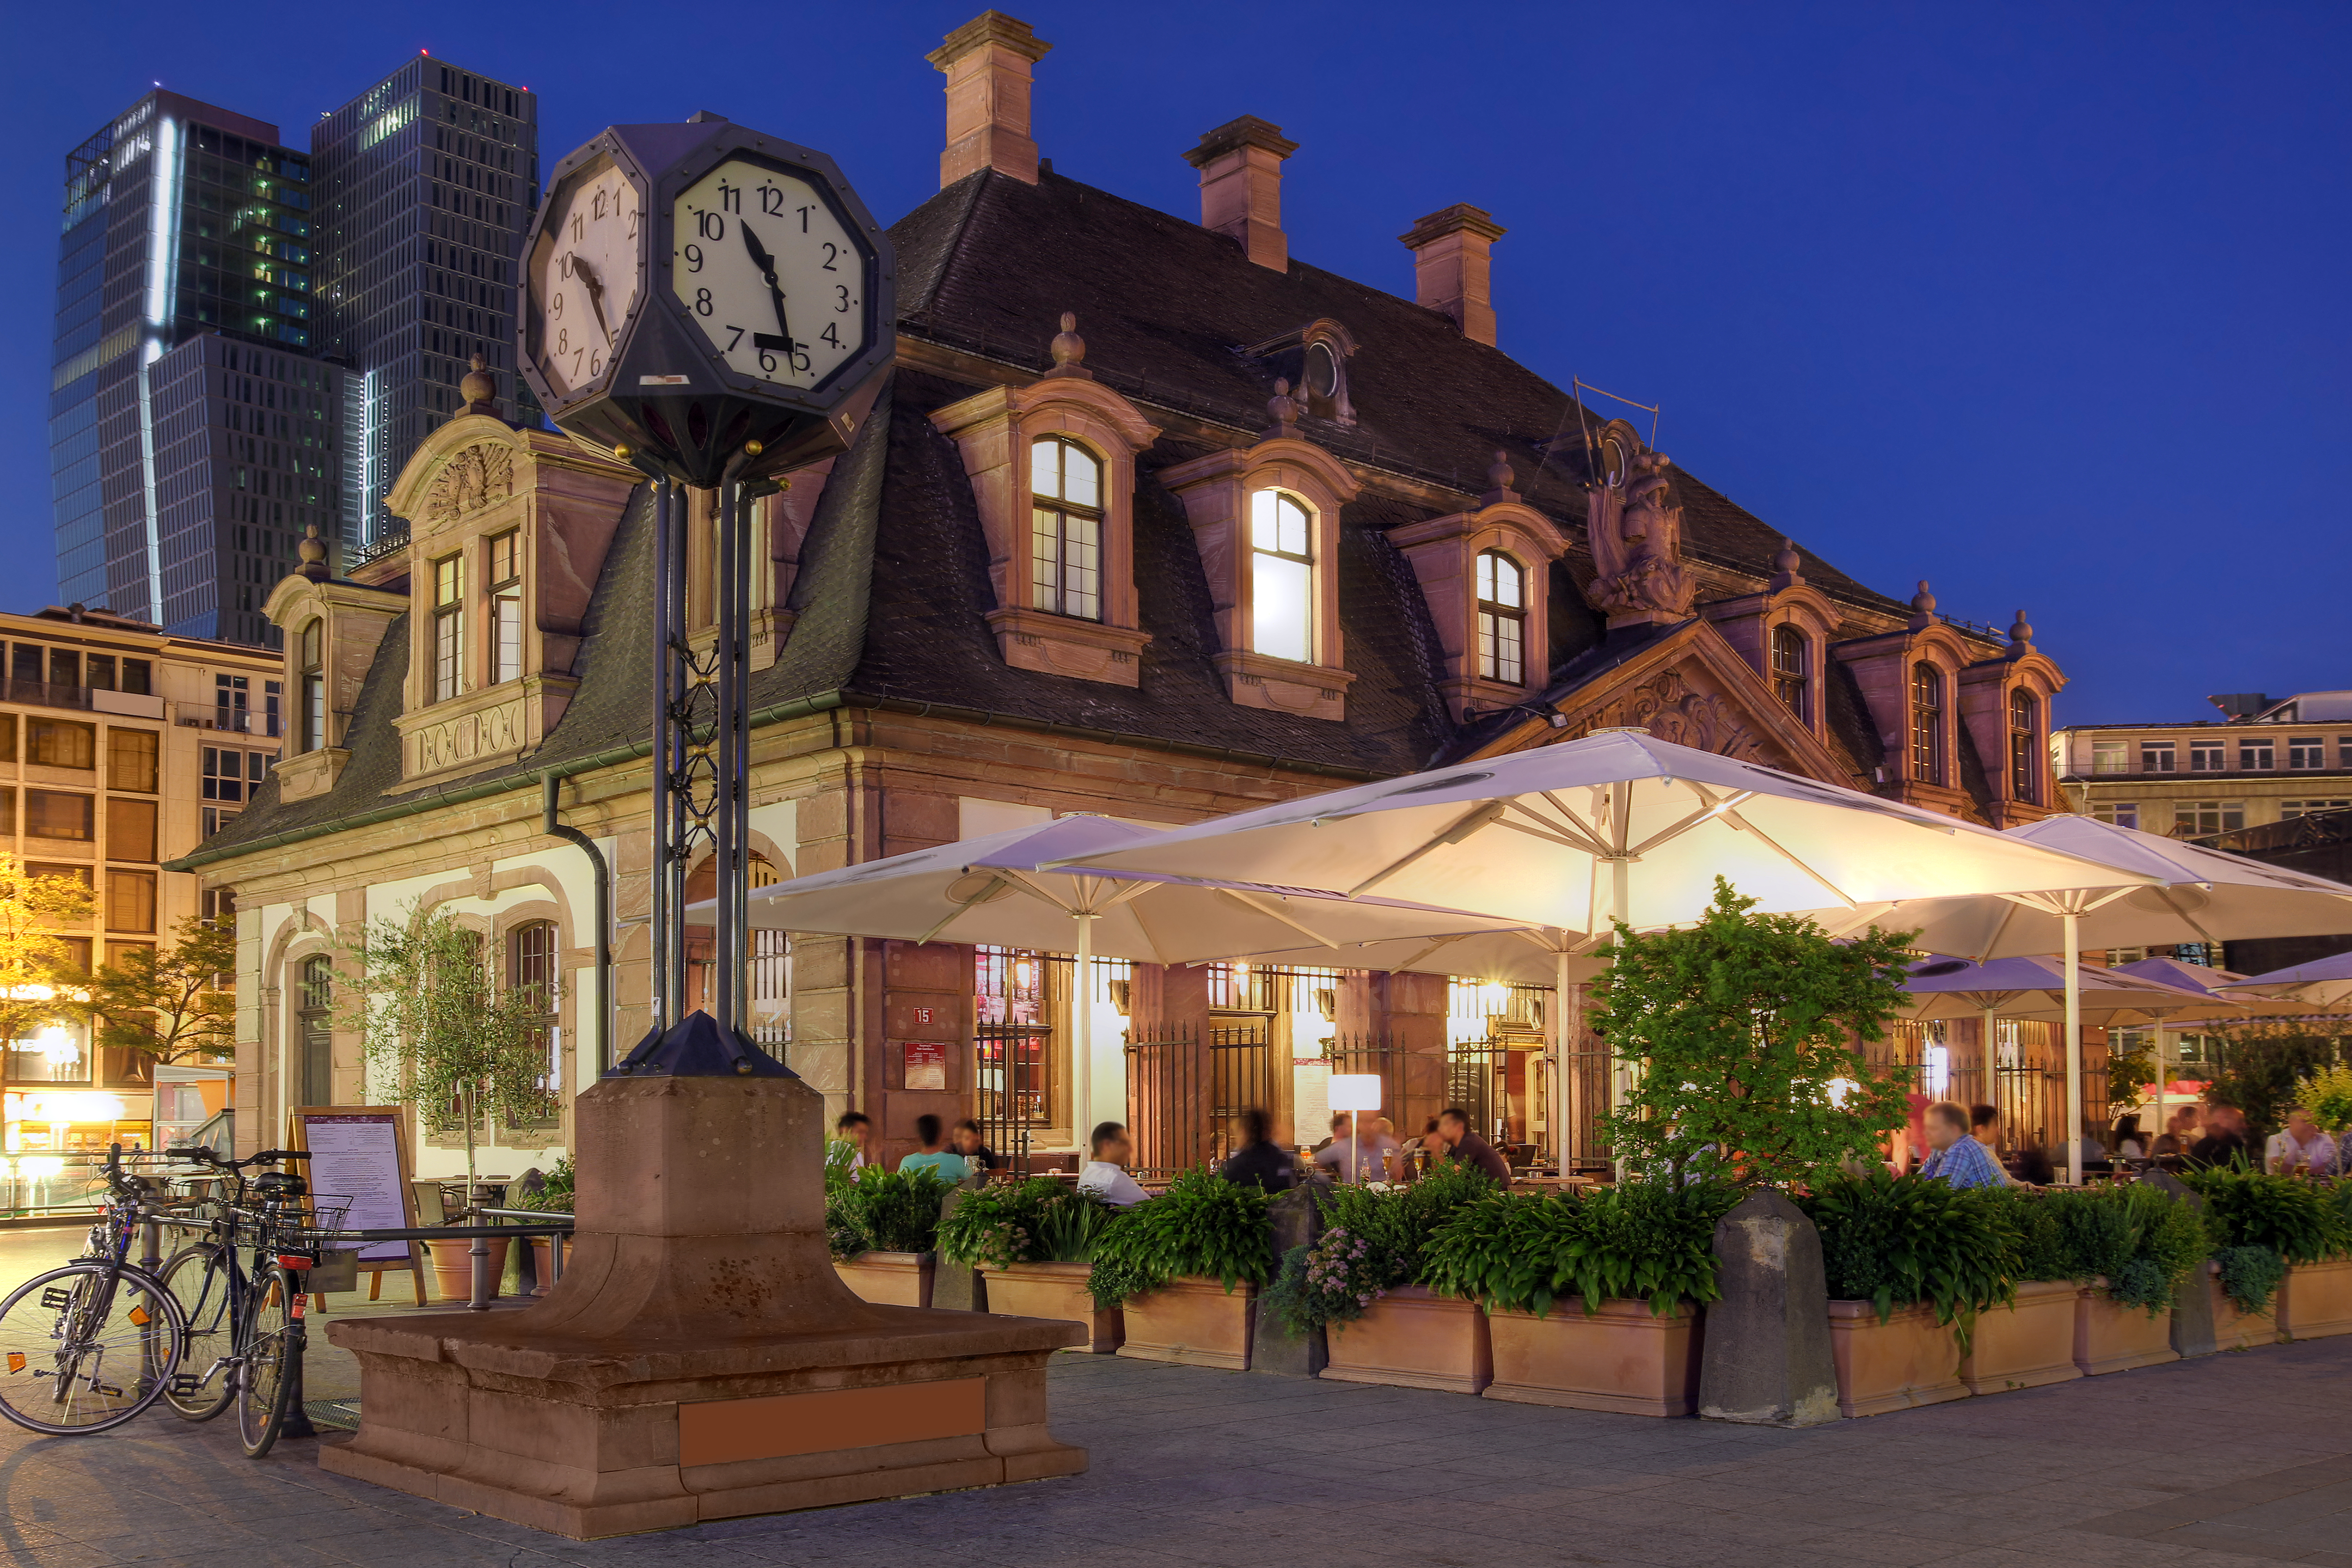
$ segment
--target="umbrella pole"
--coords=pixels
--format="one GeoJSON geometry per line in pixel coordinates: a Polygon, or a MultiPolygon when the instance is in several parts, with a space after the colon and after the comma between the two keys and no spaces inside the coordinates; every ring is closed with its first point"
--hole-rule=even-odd
{"type": "Polygon", "coordinates": [[[1564,941],[1555,952],[1554,1054],[1549,1117],[1553,1156],[1561,1176],[1569,1174],[1568,1114],[1569,1100],[1566,1079],[1570,1068],[1571,1030],[1569,952],[1564,941]]]}
{"type": "MultiPolygon", "coordinates": [[[[1983,1103],[1993,1106],[1998,1113],[2001,1101],[1998,1085],[1998,1054],[1996,1010],[1986,1006],[1980,1015],[1980,1059],[1982,1067],[1982,1085],[1983,1103]]],[[[1996,1160],[2000,1158],[1997,1144],[1994,1152],[1996,1160]]]]}
{"type": "Polygon", "coordinates": [[[1087,1147],[1087,1137],[1093,1124],[1091,927],[1097,917],[1091,913],[1077,913],[1073,916],[1077,925],[1074,1008],[1073,1137],[1082,1150],[1087,1147]]]}
{"type": "Polygon", "coordinates": [[[2064,1038],[2066,1078],[2065,1144],[2067,1152],[2067,1179],[2069,1185],[2082,1185],[2082,1126],[2083,1106],[2081,1022],[2079,915],[2070,910],[2063,915],[2065,983],[2064,1002],[2064,1038]]]}

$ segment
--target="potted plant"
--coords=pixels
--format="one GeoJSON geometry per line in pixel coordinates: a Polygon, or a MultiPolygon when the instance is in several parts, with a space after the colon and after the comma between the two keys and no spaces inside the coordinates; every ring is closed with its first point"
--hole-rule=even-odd
{"type": "Polygon", "coordinates": [[[2082,1194],[2063,1189],[2040,1193],[2026,1189],[1994,1188],[1982,1190],[1979,1201],[1989,1204],[2008,1244],[2007,1276],[2011,1282],[2011,1300],[1976,1315],[1957,1372],[1970,1394],[1990,1394],[2076,1379],[2084,1375],[2074,1356],[2077,1300],[2083,1284],[2066,1241],[2065,1209],[2082,1194]]]}
{"type": "Polygon", "coordinates": [[[1123,1314],[1118,1307],[1098,1308],[1087,1288],[1096,1246],[1118,1213],[1098,1196],[1049,1178],[1038,1177],[1016,1184],[999,1184],[966,1194],[939,1226],[938,1247],[945,1258],[979,1268],[987,1279],[989,1309],[995,1313],[1081,1322],[1090,1332],[1082,1350],[1110,1354],[1124,1342],[1123,1314]]]}
{"type": "Polygon", "coordinates": [[[2011,1299],[2006,1268],[2008,1245],[1987,1194],[1914,1175],[1893,1177],[1881,1169],[1863,1177],[1840,1173],[1820,1179],[1811,1193],[1795,1199],[1820,1231],[1827,1278],[1832,1348],[1842,1414],[1852,1418],[1969,1396],[1958,1373],[1975,1315],[2011,1299]]]}
{"type": "Polygon", "coordinates": [[[2171,1307],[2179,1290],[2191,1285],[2210,1247],[2204,1221],[2191,1207],[2152,1184],[2134,1183],[2071,1192],[2058,1212],[2070,1274],[2087,1282],[2076,1299],[2074,1361],[2084,1375],[2100,1375],[2179,1359],[2171,1344],[2171,1307]]]}
{"type": "Polygon", "coordinates": [[[1740,1194],[1727,1184],[1647,1180],[1617,1184],[1586,1194],[1493,1194],[1455,1212],[1428,1246],[1423,1276],[1436,1289],[1483,1305],[1490,1325],[1494,1378],[1483,1394],[1499,1400],[1662,1416],[1692,1415],[1696,1405],[1703,1304],[1717,1298],[1713,1228],[1740,1194]]]}
{"type": "Polygon", "coordinates": [[[895,1172],[865,1166],[828,1195],[828,1232],[837,1274],[863,1300],[879,1304],[923,1307],[930,1306],[940,1205],[950,1186],[928,1168],[895,1172]]]}
{"type": "Polygon", "coordinates": [[[2185,1182],[2203,1198],[2215,1251],[2208,1273],[2213,1296],[2217,1349],[2233,1349],[2276,1342],[2282,1338],[2316,1338],[2352,1331],[2352,1230],[2337,1192],[2293,1176],[2241,1169],[2215,1169],[2190,1173],[2185,1182]]]}
{"type": "MultiPolygon", "coordinates": [[[[571,1155],[561,1156],[536,1190],[526,1190],[511,1196],[507,1207],[569,1216],[574,1205],[575,1173],[571,1155]]],[[[552,1282],[554,1248],[559,1238],[550,1236],[528,1237],[536,1283],[532,1296],[545,1296],[552,1282]]]]}
{"type": "Polygon", "coordinates": [[[1488,1323],[1475,1301],[1434,1292],[1424,1279],[1426,1249],[1442,1226],[1464,1206],[1494,1194],[1495,1184],[1476,1169],[1448,1163],[1413,1184],[1370,1184],[1339,1187],[1319,1196],[1326,1229],[1312,1247],[1294,1248],[1268,1300],[1294,1332],[1326,1327],[1328,1359],[1320,1377],[1478,1394],[1493,1378],[1488,1323]]]}
{"type": "Polygon", "coordinates": [[[1126,1338],[1118,1355],[1244,1371],[1248,1364],[1258,1289],[1272,1270],[1268,1197],[1259,1187],[1225,1182],[1207,1168],[1181,1173],[1163,1194],[1117,1215],[1096,1243],[1087,1287],[1097,1308],[1122,1307],[1126,1338]]]}

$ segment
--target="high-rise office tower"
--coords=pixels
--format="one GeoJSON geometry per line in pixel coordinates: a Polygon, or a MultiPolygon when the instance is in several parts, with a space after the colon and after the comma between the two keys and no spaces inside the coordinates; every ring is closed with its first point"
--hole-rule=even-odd
{"type": "Polygon", "coordinates": [[[409,455],[428,432],[463,405],[457,384],[478,352],[497,374],[504,414],[530,418],[537,409],[517,405],[514,348],[519,249],[538,199],[536,97],[526,90],[422,55],[315,124],[310,141],[325,256],[320,297],[326,309],[327,352],[348,366],[342,506],[346,552],[366,554],[385,531],[384,496],[409,455]]]}
{"type": "Polygon", "coordinates": [[[313,284],[317,250],[309,155],[281,144],[277,127],[160,89],[141,100],[67,156],[50,415],[55,518],[61,597],[157,623],[173,633],[265,644],[277,636],[259,609],[309,522],[331,534],[339,522],[341,372],[313,357],[319,345],[313,284]]]}

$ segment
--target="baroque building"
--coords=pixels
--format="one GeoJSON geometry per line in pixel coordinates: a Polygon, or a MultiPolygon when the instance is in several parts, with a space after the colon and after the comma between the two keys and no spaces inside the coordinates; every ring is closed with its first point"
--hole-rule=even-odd
{"type": "MultiPolygon", "coordinates": [[[[843,447],[758,506],[751,671],[754,881],[839,867],[1073,812],[1168,825],[1622,725],[2004,827],[2056,808],[2047,760],[2050,705],[2063,680],[2021,617],[2004,634],[1864,586],[1701,480],[1622,421],[1603,421],[1506,352],[1488,282],[1501,225],[1467,205],[1410,219],[1391,291],[1294,259],[1282,222],[1283,164],[1297,144],[1247,116],[1181,150],[1200,176],[1199,215],[1174,216],[1055,174],[1028,132],[1034,71],[1049,48],[1021,22],[986,13],[927,58],[945,77],[948,121],[940,193],[895,224],[900,313],[896,364],[845,421],[843,447]]],[[[407,542],[337,579],[318,550],[268,606],[284,637],[294,743],[256,806],[183,863],[237,894],[241,1142],[267,1142],[298,1098],[298,991],[331,983],[335,941],[415,902],[450,909],[496,945],[515,981],[555,975],[549,1069],[570,1096],[646,1030],[651,496],[633,469],[494,416],[496,383],[478,374],[461,412],[417,446],[390,496],[407,542]],[[614,928],[595,930],[595,866],[556,826],[592,840],[613,876],[614,928]],[[609,947],[612,1017],[599,1021],[599,954],[609,947]]],[[[1316,1098],[1292,1064],[1377,1040],[1401,1125],[1474,1093],[1511,1137],[1549,1142],[1529,1052],[1544,997],[1459,976],[1106,965],[1082,977],[1055,955],[770,932],[752,962],[759,1034],[839,1108],[864,1108],[901,1148],[920,1112],[983,1116],[996,1139],[1066,1151],[1095,1118],[1123,1115],[1129,1058],[1181,1048],[1205,1084],[1233,1065],[1219,1042],[1254,1040],[1257,1092],[1307,1129],[1316,1098]],[[1074,1009],[1092,1009],[1097,1098],[1072,1103],[1074,1009]]],[[[488,1131],[522,1162],[564,1142],[562,1122],[488,1131]]],[[[327,1043],[337,1100],[360,1093],[356,1040],[327,1043]]],[[[698,497],[695,547],[708,564],[709,502],[698,497]]]]}

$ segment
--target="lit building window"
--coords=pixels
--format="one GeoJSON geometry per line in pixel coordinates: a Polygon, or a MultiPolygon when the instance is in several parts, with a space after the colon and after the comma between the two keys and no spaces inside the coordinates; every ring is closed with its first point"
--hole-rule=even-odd
{"type": "Polygon", "coordinates": [[[2041,768],[2038,735],[2038,702],[2032,694],[2021,689],[2011,693],[2009,745],[2012,797],[2030,803],[2038,799],[2041,768]]]}
{"type": "Polygon", "coordinates": [[[326,685],[323,674],[323,622],[314,618],[302,626],[299,640],[299,731],[298,750],[307,752],[323,748],[327,740],[326,706],[326,685]]]}
{"type": "Polygon", "coordinates": [[[460,693],[463,647],[463,559],[453,554],[432,563],[434,596],[433,632],[432,700],[438,701],[455,698],[460,693]]]}
{"type": "Polygon", "coordinates": [[[521,559],[519,529],[498,535],[488,541],[491,653],[490,683],[497,684],[519,679],[522,673],[522,639],[521,559]]]}
{"type": "Polygon", "coordinates": [[[2176,801],[2174,835],[2184,837],[2201,837],[2239,829],[2244,826],[2243,802],[2234,800],[2176,801]]]}
{"type": "Polygon", "coordinates": [[[1775,694],[1783,705],[1802,721],[1809,719],[1808,647],[1806,637],[1797,628],[1785,624],[1773,628],[1770,648],[1771,677],[1775,694]]]}
{"type": "Polygon", "coordinates": [[[1253,648],[1263,655],[1305,662],[1313,658],[1313,605],[1315,589],[1309,513],[1298,500],[1285,492],[1261,489],[1251,497],[1253,648]]]}
{"type": "Polygon", "coordinates": [[[1089,450],[1071,440],[1055,436],[1033,441],[1031,458],[1033,501],[1033,609],[1092,620],[1101,619],[1101,539],[1103,523],[1101,463],[1089,450]]]}
{"type": "Polygon", "coordinates": [[[1942,784],[1945,774],[1942,727],[1943,682],[1940,671],[1933,665],[1925,661],[1916,664],[1912,675],[1911,757],[1913,776],[1923,783],[1942,784]]]}
{"type": "Polygon", "coordinates": [[[2093,773],[2123,773],[2130,772],[2128,742],[2121,741],[2094,741],[2091,745],[2092,761],[2090,769],[2093,773]]]}
{"type": "Polygon", "coordinates": [[[1512,685],[1525,684],[1525,571],[1515,560],[1496,551],[1486,551],[1478,555],[1476,565],[1478,638],[1478,671],[1481,678],[1512,685]]]}

